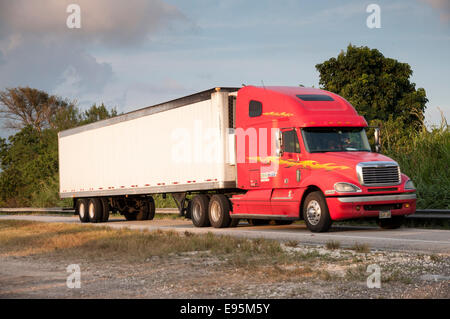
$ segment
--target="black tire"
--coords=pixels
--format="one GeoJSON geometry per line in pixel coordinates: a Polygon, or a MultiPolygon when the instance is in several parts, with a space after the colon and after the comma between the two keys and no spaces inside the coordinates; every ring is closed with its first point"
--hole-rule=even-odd
{"type": "Polygon", "coordinates": [[[328,231],[331,226],[332,222],[326,202],[325,198],[321,191],[315,191],[310,193],[306,196],[305,201],[303,207],[303,216],[308,229],[312,232],[324,232],[328,231]]]}
{"type": "Polygon", "coordinates": [[[185,214],[185,218],[190,219],[192,218],[192,200],[189,200],[187,205],[185,214]]]}
{"type": "Polygon", "coordinates": [[[227,197],[221,194],[217,194],[212,196],[209,202],[208,214],[210,223],[214,228],[222,228],[227,227],[231,224],[230,209],[231,205],[227,197]]]}
{"type": "Polygon", "coordinates": [[[392,216],[391,218],[383,219],[378,219],[378,224],[380,228],[385,229],[397,229],[401,227],[405,219],[405,217],[403,216],[392,216]]]}
{"type": "Polygon", "coordinates": [[[147,220],[153,220],[155,215],[156,210],[155,205],[155,203],[153,197],[149,196],[147,200],[148,204],[148,211],[147,220]]]}
{"type": "Polygon", "coordinates": [[[270,222],[270,220],[262,219],[248,219],[249,224],[253,226],[259,226],[268,225],[270,222]]]}
{"type": "Polygon", "coordinates": [[[88,207],[88,203],[89,203],[88,199],[82,198],[80,199],[78,199],[76,203],[76,213],[79,217],[79,218],[82,223],[86,223],[89,222],[88,207]]]}
{"type": "Polygon", "coordinates": [[[149,211],[149,204],[147,200],[143,200],[142,205],[139,210],[139,211],[135,213],[136,217],[136,220],[146,220],[148,219],[149,211]]]}
{"type": "Polygon", "coordinates": [[[195,196],[192,200],[192,214],[191,218],[193,223],[196,227],[206,227],[210,225],[208,213],[209,207],[209,198],[207,195],[202,194],[195,196]]]}
{"type": "Polygon", "coordinates": [[[123,212],[123,214],[127,221],[132,221],[136,220],[137,214],[136,212],[131,213],[127,212],[123,212]]]}
{"type": "Polygon", "coordinates": [[[275,224],[278,225],[290,225],[295,221],[289,220],[274,220],[275,224]]]}
{"type": "Polygon", "coordinates": [[[101,200],[98,198],[91,198],[89,201],[88,209],[89,217],[90,222],[95,223],[101,222],[103,217],[103,209],[101,200]]]}
{"type": "Polygon", "coordinates": [[[107,198],[102,197],[101,200],[102,204],[102,208],[103,212],[101,222],[107,222],[109,219],[110,213],[110,209],[109,202],[107,198]]]}

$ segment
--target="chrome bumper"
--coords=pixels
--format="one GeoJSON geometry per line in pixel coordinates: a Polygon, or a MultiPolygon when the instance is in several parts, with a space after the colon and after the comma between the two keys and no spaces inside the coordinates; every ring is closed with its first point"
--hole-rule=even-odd
{"type": "Polygon", "coordinates": [[[360,203],[369,202],[388,201],[409,200],[417,198],[415,193],[410,193],[410,194],[388,195],[363,196],[344,197],[340,197],[336,198],[341,202],[346,203],[360,203]]]}

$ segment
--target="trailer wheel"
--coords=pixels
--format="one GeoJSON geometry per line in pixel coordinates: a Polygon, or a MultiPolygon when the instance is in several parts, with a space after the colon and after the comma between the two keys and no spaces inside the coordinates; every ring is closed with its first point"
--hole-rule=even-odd
{"type": "Polygon", "coordinates": [[[89,217],[90,222],[94,223],[101,222],[103,217],[103,209],[101,200],[97,198],[91,198],[89,201],[88,209],[89,217]]]}
{"type": "Polygon", "coordinates": [[[191,218],[193,223],[196,227],[206,227],[210,225],[210,224],[208,216],[209,198],[207,195],[202,194],[195,196],[192,200],[192,214],[191,218]]]}
{"type": "Polygon", "coordinates": [[[210,200],[209,205],[208,214],[209,212],[209,220],[212,226],[216,228],[222,228],[227,227],[231,224],[230,209],[230,204],[228,199],[225,195],[219,194],[217,195],[213,195],[210,200]]]}
{"type": "Polygon", "coordinates": [[[78,214],[79,218],[82,223],[86,223],[89,222],[88,207],[88,200],[83,198],[82,199],[78,199],[76,203],[76,214],[78,214]]]}
{"type": "Polygon", "coordinates": [[[137,213],[133,212],[135,213],[123,212],[123,214],[126,220],[128,221],[132,221],[136,220],[137,216],[137,213]]]}
{"type": "Polygon", "coordinates": [[[107,222],[109,218],[110,213],[110,209],[109,202],[107,198],[102,197],[101,199],[102,205],[102,210],[103,210],[101,222],[107,222]]]}
{"type": "Polygon", "coordinates": [[[391,218],[385,219],[378,219],[378,224],[380,228],[385,229],[395,229],[400,228],[404,221],[404,216],[392,216],[391,218]]]}
{"type": "Polygon", "coordinates": [[[320,191],[315,191],[310,193],[306,196],[304,205],[303,212],[304,219],[308,229],[313,232],[324,232],[328,231],[331,226],[332,222],[326,201],[323,195],[320,191]]]}
{"type": "Polygon", "coordinates": [[[148,204],[148,211],[147,220],[153,220],[155,215],[155,203],[153,197],[149,196],[151,197],[148,197],[147,206],[148,204]]]}

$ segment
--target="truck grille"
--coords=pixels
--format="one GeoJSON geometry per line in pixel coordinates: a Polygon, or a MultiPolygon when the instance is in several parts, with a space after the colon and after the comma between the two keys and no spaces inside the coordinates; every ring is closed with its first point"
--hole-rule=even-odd
{"type": "Polygon", "coordinates": [[[358,164],[358,175],[360,179],[360,184],[368,186],[377,186],[396,185],[400,184],[400,171],[399,167],[396,163],[390,162],[374,162],[370,163],[362,163],[358,164]]]}

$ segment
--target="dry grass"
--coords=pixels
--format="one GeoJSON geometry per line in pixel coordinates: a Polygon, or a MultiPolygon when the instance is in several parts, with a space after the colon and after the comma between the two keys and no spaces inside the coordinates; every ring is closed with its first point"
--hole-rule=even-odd
{"type": "Polygon", "coordinates": [[[86,225],[74,225],[58,223],[41,223],[37,222],[8,220],[0,222],[0,256],[24,256],[48,254],[68,254],[93,258],[121,258],[139,260],[154,256],[163,256],[191,251],[206,251],[212,255],[232,254],[250,261],[255,256],[277,259],[284,254],[278,242],[261,239],[254,240],[242,239],[224,236],[215,236],[211,233],[200,235],[189,233],[182,234],[172,231],[144,231],[140,232],[126,229],[117,230],[106,227],[98,227],[86,225]]]}
{"type": "Polygon", "coordinates": [[[363,253],[369,253],[370,251],[370,246],[368,244],[360,243],[354,243],[354,245],[349,249],[356,251],[354,252],[363,253]]]}
{"type": "Polygon", "coordinates": [[[330,250],[333,250],[338,249],[342,246],[341,245],[339,241],[334,241],[333,240],[326,242],[326,243],[325,247],[330,250]]]}

